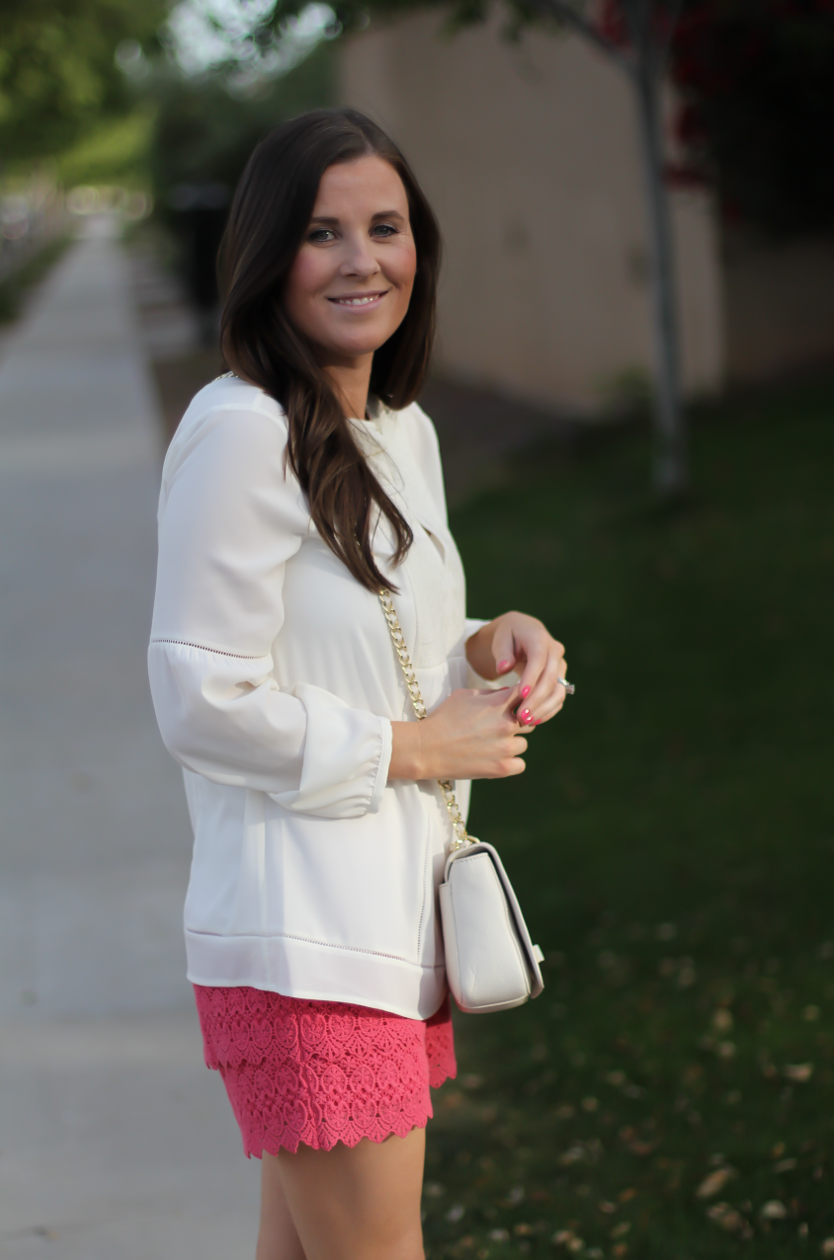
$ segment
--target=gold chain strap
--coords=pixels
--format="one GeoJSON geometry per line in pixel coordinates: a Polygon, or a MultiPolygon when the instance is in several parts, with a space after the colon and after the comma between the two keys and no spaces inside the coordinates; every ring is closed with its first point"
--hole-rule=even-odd
{"type": "MultiPolygon", "coordinates": [[[[404,676],[408,692],[418,721],[427,718],[426,708],[392,600],[388,591],[384,589],[379,592],[380,602],[391,634],[392,642],[404,676]]],[[[438,780],[445,804],[451,820],[454,836],[451,848],[454,851],[466,845],[476,843],[473,837],[469,836],[454,793],[451,780],[438,780]]]]}

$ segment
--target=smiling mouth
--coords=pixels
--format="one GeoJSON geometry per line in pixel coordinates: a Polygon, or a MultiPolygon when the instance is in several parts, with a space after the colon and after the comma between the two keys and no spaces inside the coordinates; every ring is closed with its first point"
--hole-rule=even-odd
{"type": "Polygon", "coordinates": [[[373,293],[358,295],[349,295],[342,297],[335,297],[327,299],[332,303],[347,307],[360,308],[368,305],[380,299],[385,296],[387,291],[379,291],[373,293]]]}

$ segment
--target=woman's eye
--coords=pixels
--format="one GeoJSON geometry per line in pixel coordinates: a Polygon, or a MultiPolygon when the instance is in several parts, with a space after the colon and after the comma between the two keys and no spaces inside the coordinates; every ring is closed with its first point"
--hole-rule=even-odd
{"type": "Polygon", "coordinates": [[[397,230],[393,225],[387,224],[377,224],[373,230],[374,234],[381,234],[386,237],[396,234],[397,230]]]}
{"type": "Polygon", "coordinates": [[[323,243],[330,239],[334,238],[334,233],[329,229],[315,229],[310,232],[308,236],[308,240],[315,243],[323,243]]]}

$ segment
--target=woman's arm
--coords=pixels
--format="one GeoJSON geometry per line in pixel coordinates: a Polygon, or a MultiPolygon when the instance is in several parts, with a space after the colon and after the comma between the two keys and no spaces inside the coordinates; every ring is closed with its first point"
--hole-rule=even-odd
{"type": "Polygon", "coordinates": [[[159,563],[149,664],[151,690],[162,737],[172,755],[185,766],[215,782],[265,791],[286,808],[333,818],[358,817],[378,809],[388,776],[391,732],[389,719],[351,706],[324,689],[301,682],[280,686],[273,675],[272,645],[284,621],[283,585],[287,561],[297,552],[309,527],[309,513],[295,478],[284,475],[283,454],[287,432],[281,416],[249,407],[244,397],[240,406],[219,408],[188,421],[166,462],[160,513],[159,563]]]}

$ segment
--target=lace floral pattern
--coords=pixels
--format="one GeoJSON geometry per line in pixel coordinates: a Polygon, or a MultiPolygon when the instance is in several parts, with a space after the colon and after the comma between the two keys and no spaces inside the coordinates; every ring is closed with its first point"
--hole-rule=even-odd
{"type": "Polygon", "coordinates": [[[339,1141],[353,1147],[365,1136],[378,1143],[391,1134],[405,1136],[413,1127],[424,1127],[432,1112],[429,1091],[457,1073],[448,998],[429,1021],[413,1020],[361,1006],[293,998],[247,987],[224,988],[194,985],[207,1066],[220,1072],[242,1134],[245,1154],[260,1158],[263,1151],[273,1154],[280,1148],[296,1151],[300,1142],[316,1149],[331,1149],[339,1141]]]}

